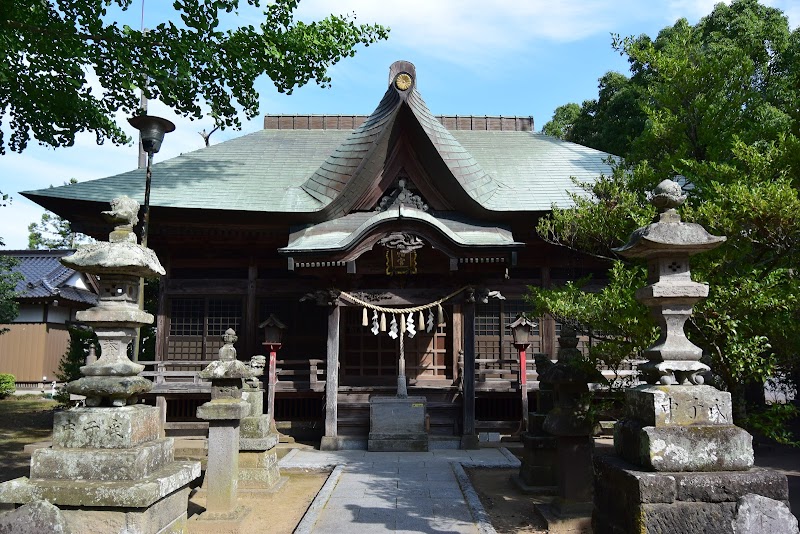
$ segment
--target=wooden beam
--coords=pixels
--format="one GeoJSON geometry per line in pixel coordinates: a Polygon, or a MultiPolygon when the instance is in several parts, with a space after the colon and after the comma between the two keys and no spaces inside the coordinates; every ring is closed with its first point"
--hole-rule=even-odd
{"type": "Polygon", "coordinates": [[[462,391],[463,403],[463,433],[460,446],[465,449],[477,449],[479,444],[475,424],[475,300],[471,302],[467,301],[463,305],[464,355],[463,387],[462,391]]]}
{"type": "MultiPolygon", "coordinates": [[[[542,351],[552,359],[555,357],[555,320],[549,315],[545,315],[542,319],[540,331],[542,347],[542,351]]],[[[542,287],[547,288],[551,287],[550,267],[546,266],[541,268],[542,274],[542,287]]]]}
{"type": "Polygon", "coordinates": [[[338,305],[329,307],[328,321],[327,360],[325,400],[325,434],[319,447],[323,450],[338,450],[337,436],[338,414],[338,382],[340,335],[340,323],[341,309],[338,305]]]}

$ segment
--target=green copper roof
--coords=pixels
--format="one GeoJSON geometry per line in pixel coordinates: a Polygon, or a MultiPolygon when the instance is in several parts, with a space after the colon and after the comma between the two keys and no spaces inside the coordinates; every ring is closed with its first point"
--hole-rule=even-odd
{"type": "MultiPolygon", "coordinates": [[[[343,130],[264,130],[192,152],[153,165],[151,205],[163,207],[290,213],[314,212],[324,207],[324,200],[315,198],[301,187],[352,132],[343,130]]],[[[547,211],[554,202],[563,208],[571,205],[567,192],[580,192],[569,177],[590,181],[611,170],[603,161],[609,154],[533,132],[473,131],[450,131],[452,136],[496,184],[494,193],[479,198],[484,207],[493,211],[547,211]]],[[[136,169],[116,176],[23,193],[34,200],[47,197],[94,201],[105,203],[122,193],[143,202],[144,170],[136,169]]]]}
{"type": "Polygon", "coordinates": [[[305,227],[292,232],[287,246],[279,250],[284,254],[325,252],[346,250],[360,243],[366,235],[399,221],[418,224],[429,228],[456,247],[466,247],[515,248],[525,245],[515,241],[510,230],[502,227],[486,225],[460,217],[454,217],[445,213],[431,214],[412,207],[400,205],[381,212],[356,212],[340,218],[305,227]]]}

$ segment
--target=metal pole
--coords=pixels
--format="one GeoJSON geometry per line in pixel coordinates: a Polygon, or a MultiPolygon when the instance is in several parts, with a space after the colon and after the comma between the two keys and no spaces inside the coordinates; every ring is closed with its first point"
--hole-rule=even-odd
{"type": "Polygon", "coordinates": [[[526,346],[522,346],[519,350],[519,357],[520,373],[519,377],[522,405],[522,432],[526,432],[528,429],[528,396],[527,377],[526,346]]]}
{"type": "MultiPolygon", "coordinates": [[[[149,152],[147,155],[146,178],[144,203],[143,214],[143,221],[141,243],[142,247],[147,247],[148,242],[149,220],[149,212],[151,185],[153,153],[149,152]]],[[[141,339],[141,326],[136,331],[135,343],[133,349],[133,361],[138,362],[139,358],[141,339]]],[[[138,306],[140,310],[144,310],[144,293],[145,279],[140,277],[138,292],[138,306]]]]}

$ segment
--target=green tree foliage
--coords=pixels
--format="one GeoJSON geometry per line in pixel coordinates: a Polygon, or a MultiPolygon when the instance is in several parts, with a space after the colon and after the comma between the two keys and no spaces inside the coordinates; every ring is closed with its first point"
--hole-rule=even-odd
{"type": "MultiPolygon", "coordinates": [[[[800,280],[796,271],[800,261],[800,115],[796,104],[800,99],[800,30],[791,31],[783,13],[752,0],[736,0],[729,5],[717,4],[712,13],[693,26],[683,19],[661,31],[655,40],[645,36],[613,40],[617,50],[628,57],[640,108],[644,114],[641,128],[619,116],[631,139],[626,161],[595,184],[584,184],[584,195],[574,197],[575,209],[556,210],[536,228],[547,241],[617,261],[610,273],[609,289],[598,294],[578,291],[576,287],[534,292],[532,297],[539,310],[571,315],[577,322],[631,338],[629,356],[636,356],[651,334],[647,329],[633,327],[648,321],[644,309],[629,305],[635,288],[642,286],[641,265],[618,259],[610,249],[623,243],[633,229],[644,224],[653,212],[646,202],[646,192],[664,178],[680,175],[691,198],[682,211],[684,220],[700,223],[713,233],[728,236],[728,241],[716,251],[693,257],[693,278],[710,283],[710,298],[698,304],[686,330],[691,340],[704,349],[722,386],[743,402],[747,384],[759,384],[783,370],[800,379],[800,280]],[[593,305],[604,311],[599,318],[593,305]]],[[[596,351],[602,356],[618,356],[625,351],[615,353],[600,343],[596,351]]],[[[737,417],[743,421],[744,405],[739,401],[737,417]]],[[[599,141],[589,140],[588,145],[605,149],[599,141]]],[[[574,124],[571,135],[580,130],[574,124]]]]}
{"type": "Polygon", "coordinates": [[[3,399],[11,395],[16,391],[15,384],[15,376],[12,374],[0,373],[0,399],[3,399]]]}
{"type": "Polygon", "coordinates": [[[619,156],[627,157],[631,149],[632,142],[641,132],[645,124],[645,115],[641,103],[641,88],[637,81],[616,72],[607,72],[598,81],[599,92],[598,98],[584,101],[581,106],[571,103],[556,108],[553,119],[544,125],[543,132],[558,138],[588,146],[619,156]]]}
{"type": "MultiPolygon", "coordinates": [[[[16,286],[22,276],[13,270],[14,267],[17,263],[16,259],[8,256],[0,255],[0,324],[6,324],[12,322],[17,316],[19,312],[19,305],[15,299],[16,295],[16,286]]],[[[4,333],[8,329],[0,328],[0,334],[4,333]]],[[[0,239],[0,246],[2,242],[0,239]]]]}
{"type": "Polygon", "coordinates": [[[561,139],[567,139],[577,118],[582,109],[575,103],[569,103],[558,107],[555,111],[552,119],[543,126],[542,131],[546,134],[561,139]]]}
{"type": "Polygon", "coordinates": [[[97,355],[101,354],[100,353],[96,335],[93,330],[87,327],[76,325],[69,325],[68,329],[70,337],[68,347],[59,364],[59,368],[56,376],[59,381],[65,383],[81,378],[80,367],[84,366],[91,346],[94,346],[97,355]]]}
{"type": "MultiPolygon", "coordinates": [[[[70,222],[57,215],[47,211],[42,215],[39,223],[34,222],[29,224],[28,249],[45,249],[49,250],[58,249],[74,249],[79,244],[88,242],[92,239],[83,234],[74,231],[70,222]]],[[[65,182],[64,186],[77,183],[76,179],[72,178],[69,182],[65,182]]]]}
{"type": "Polygon", "coordinates": [[[0,130],[0,150],[23,151],[32,136],[41,144],[57,147],[73,145],[76,132],[93,131],[99,144],[107,140],[120,144],[129,140],[113,118],[118,111],[130,116],[139,111],[139,87],[148,99],[158,99],[182,115],[201,118],[204,104],[220,126],[240,126],[238,115],[240,108],[248,119],[258,115],[258,95],[253,84],[261,74],[270,78],[279,92],[289,93],[313,79],[323,87],[329,84],[328,68],[345,57],[354,55],[357,45],[368,45],[388,36],[388,30],[380,25],[356,24],[353,16],[333,16],[308,24],[294,19],[298,0],[247,0],[249,5],[263,8],[263,20],[258,26],[248,25],[229,30],[220,30],[221,17],[238,15],[240,0],[176,0],[173,4],[179,24],[169,20],[143,32],[107,20],[108,6],[131,7],[132,0],[44,0],[33,2],[4,2],[0,25],[0,40],[4,43],[5,57],[0,64],[0,105],[11,135],[4,139],[0,130]],[[102,88],[90,87],[87,73],[93,73],[102,88]]]}

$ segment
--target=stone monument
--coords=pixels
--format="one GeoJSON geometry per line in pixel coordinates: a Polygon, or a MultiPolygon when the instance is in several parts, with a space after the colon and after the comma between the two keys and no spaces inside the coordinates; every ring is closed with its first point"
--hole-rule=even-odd
{"type": "Polygon", "coordinates": [[[411,452],[428,451],[428,436],[425,424],[427,403],[426,396],[408,396],[405,370],[404,339],[406,335],[405,326],[402,326],[399,332],[399,358],[396,396],[373,396],[369,399],[370,409],[370,430],[368,438],[368,451],[411,452]]]}
{"type": "Polygon", "coordinates": [[[221,531],[232,533],[239,532],[239,527],[251,510],[238,504],[240,421],[250,414],[251,404],[242,400],[243,380],[252,378],[254,374],[250,367],[236,359],[236,351],[233,345],[237,339],[236,332],[229,328],[223,336],[224,345],[219,349],[219,359],[211,363],[199,373],[199,377],[211,381],[211,400],[198,407],[197,418],[209,421],[208,448],[208,459],[204,482],[206,493],[206,511],[199,515],[191,525],[192,532],[217,533],[221,531]]]}
{"type": "MultiPolygon", "coordinates": [[[[686,198],[677,183],[666,180],[658,185],[651,196],[651,203],[660,210],[652,224],[634,231],[627,244],[617,251],[623,256],[648,260],[648,285],[638,290],[635,297],[649,307],[661,329],[660,338],[643,354],[649,361],[639,367],[646,384],[625,391],[626,416],[615,426],[614,444],[618,457],[611,456],[595,458],[595,503],[593,525],[596,533],[687,532],[734,533],[734,524],[749,522],[742,515],[752,515],[754,495],[772,504],[777,514],[789,497],[786,477],[774,471],[753,468],[752,438],[746,431],[733,425],[730,394],[705,385],[701,373],[710,369],[699,361],[702,350],[687,339],[683,329],[695,303],[708,295],[708,286],[690,280],[689,256],[718,247],[726,238],[710,235],[701,225],[682,222],[676,210],[686,198]]],[[[769,532],[797,532],[796,521],[793,528],[789,525],[769,532]]]]}
{"type": "Polygon", "coordinates": [[[519,474],[511,478],[522,492],[528,494],[550,495],[557,493],[557,474],[556,437],[546,432],[543,427],[547,415],[553,407],[553,385],[543,379],[544,374],[554,365],[546,354],[536,353],[534,359],[540,385],[536,393],[537,407],[536,412],[530,412],[528,418],[528,429],[520,436],[523,446],[519,474]]]}
{"type": "Polygon", "coordinates": [[[579,341],[575,329],[563,324],[559,341],[558,362],[543,374],[542,380],[553,385],[554,395],[554,406],[544,419],[543,430],[548,434],[555,437],[555,446],[557,493],[553,503],[536,506],[547,522],[549,531],[556,532],[582,531],[590,527],[592,507],[592,478],[593,474],[592,457],[594,446],[593,436],[597,433],[598,423],[590,417],[591,394],[588,387],[588,383],[606,383],[606,379],[595,367],[585,364],[582,353],[577,347],[579,341]]]}
{"type": "Polygon", "coordinates": [[[104,213],[116,226],[107,241],[83,245],[72,255],[61,260],[63,264],[78,271],[98,275],[101,289],[99,301],[95,307],[77,313],[77,319],[93,327],[99,339],[101,354],[97,360],[81,368],[82,378],[68,384],[67,391],[86,396],[86,406],[55,413],[52,448],[38,449],[32,454],[30,478],[21,478],[0,484],[0,502],[20,504],[42,499],[57,506],[70,532],[138,533],[177,533],[186,531],[189,483],[200,475],[200,462],[175,462],[173,438],[162,438],[159,410],[155,407],[136,404],[138,395],[150,390],[153,383],[137,374],[145,367],[128,359],[127,353],[137,327],[153,323],[153,316],[137,307],[139,278],[165,274],[154,252],[138,244],[132,229],[137,222],[138,202],[124,196],[111,201],[112,210],[104,213]]]}

